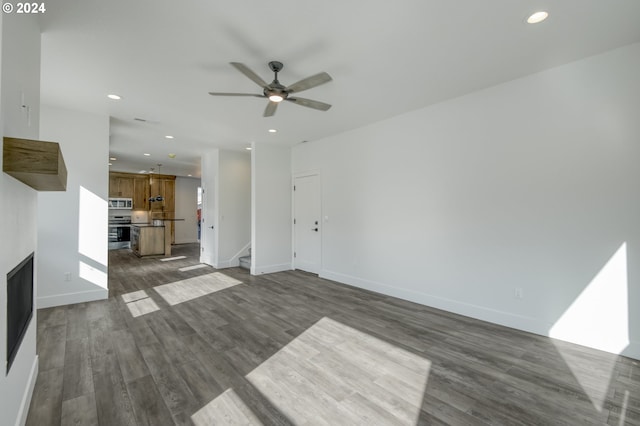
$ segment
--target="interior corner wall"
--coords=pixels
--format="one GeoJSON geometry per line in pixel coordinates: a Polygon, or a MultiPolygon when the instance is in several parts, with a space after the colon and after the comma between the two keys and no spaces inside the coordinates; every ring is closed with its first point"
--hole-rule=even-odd
{"type": "Polygon", "coordinates": [[[292,197],[291,152],[290,148],[259,143],[253,143],[251,159],[252,213],[252,258],[251,273],[255,275],[270,273],[292,269],[292,197]]]}
{"type": "Polygon", "coordinates": [[[108,297],[107,281],[108,265],[108,167],[106,159],[109,154],[109,117],[42,105],[40,129],[42,139],[59,142],[68,172],[67,188],[66,192],[44,192],[39,194],[38,225],[38,244],[40,255],[37,260],[38,276],[43,277],[40,281],[37,296],[39,308],[104,299],[108,297]]]}
{"type": "MultiPolygon", "coordinates": [[[[640,44],[634,44],[324,139],[293,148],[293,172],[321,170],[323,214],[329,218],[323,229],[321,276],[483,320],[550,336],[558,323],[574,314],[582,303],[590,317],[559,338],[640,359],[640,166],[640,79],[640,44]],[[626,334],[618,345],[609,345],[608,335],[622,331],[626,334]],[[603,327],[615,315],[622,322],[603,327]],[[624,250],[621,261],[611,262],[624,250]]],[[[254,177],[258,185],[267,186],[257,172],[254,177]]]]}
{"type": "Polygon", "coordinates": [[[225,268],[239,265],[239,258],[247,254],[251,239],[251,176],[250,157],[248,153],[215,149],[202,155],[202,174],[203,200],[201,244],[202,248],[201,262],[209,264],[217,268],[225,268]]]}
{"type": "MultiPolygon", "coordinates": [[[[0,19],[0,149],[3,149],[3,136],[33,139],[39,139],[38,123],[40,90],[40,33],[36,15],[10,15],[2,13],[0,19]],[[30,110],[28,114],[22,106],[22,92],[30,110]]],[[[3,284],[3,289],[0,293],[0,356],[6,361],[7,294],[6,289],[6,275],[33,251],[38,258],[36,231],[37,194],[35,190],[4,173],[0,173],[0,280],[3,284]]],[[[25,423],[38,371],[38,359],[36,353],[37,314],[34,302],[34,313],[9,373],[5,375],[5,362],[0,377],[0,411],[4,425],[21,425],[25,423]]],[[[34,292],[38,290],[38,275],[34,270],[34,292]]],[[[3,160],[0,155],[0,169],[3,160]]]]}
{"type": "Polygon", "coordinates": [[[240,257],[247,255],[251,240],[251,158],[249,153],[245,151],[241,152],[224,150],[220,150],[219,155],[218,194],[217,199],[218,243],[217,260],[217,267],[222,268],[238,266],[240,257]]]}
{"type": "Polygon", "coordinates": [[[200,185],[200,179],[185,177],[177,177],[175,183],[175,217],[183,220],[175,222],[175,244],[195,243],[198,241],[197,214],[197,189],[200,185]]]}

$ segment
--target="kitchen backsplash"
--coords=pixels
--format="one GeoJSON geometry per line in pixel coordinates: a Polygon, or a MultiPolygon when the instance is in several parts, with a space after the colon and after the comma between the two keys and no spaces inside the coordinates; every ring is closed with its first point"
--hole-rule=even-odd
{"type": "Polygon", "coordinates": [[[149,213],[148,211],[140,210],[133,210],[132,212],[131,210],[131,215],[132,223],[148,223],[149,221],[149,213]]]}

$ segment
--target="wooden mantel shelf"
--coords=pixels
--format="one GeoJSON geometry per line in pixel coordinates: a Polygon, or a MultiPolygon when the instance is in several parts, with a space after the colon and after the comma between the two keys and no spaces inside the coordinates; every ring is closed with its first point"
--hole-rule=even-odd
{"type": "Polygon", "coordinates": [[[67,171],[61,151],[58,143],[53,142],[3,137],[3,171],[38,191],[65,191],[67,183],[67,171]]]}

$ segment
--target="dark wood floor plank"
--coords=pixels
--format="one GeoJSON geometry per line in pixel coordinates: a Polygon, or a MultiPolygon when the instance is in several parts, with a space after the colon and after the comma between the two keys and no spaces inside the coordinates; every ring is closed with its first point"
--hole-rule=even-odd
{"type": "Polygon", "coordinates": [[[64,363],[66,344],[66,324],[62,325],[47,327],[38,345],[38,352],[40,356],[39,365],[39,370],[44,371],[53,368],[59,368],[64,367],[64,363]]]}
{"type": "Polygon", "coordinates": [[[76,339],[67,340],[66,345],[64,367],[64,388],[63,399],[64,401],[76,398],[83,395],[92,394],[94,390],[93,377],[88,337],[76,339]]]}
{"type": "Polygon", "coordinates": [[[154,344],[140,347],[140,350],[143,356],[159,392],[171,413],[176,415],[183,412],[194,412],[199,408],[199,404],[183,378],[175,366],[173,365],[161,344],[154,344]]]}
{"type": "Polygon", "coordinates": [[[96,406],[95,395],[91,393],[86,395],[82,395],[75,398],[67,400],[62,403],[62,418],[61,425],[70,426],[95,426],[99,425],[98,416],[96,406]]]}
{"type": "Polygon", "coordinates": [[[92,359],[92,364],[94,368],[94,374],[93,378],[95,389],[95,395],[98,417],[100,425],[111,425],[134,426],[136,423],[131,402],[123,379],[121,374],[117,356],[114,354],[109,354],[104,356],[92,359]]]}
{"type": "Polygon", "coordinates": [[[161,426],[165,425],[169,426],[174,424],[170,413],[157,389],[152,377],[148,375],[127,383],[127,387],[131,400],[138,426],[161,426]]]}
{"type": "Polygon", "coordinates": [[[82,304],[72,305],[67,312],[67,322],[66,339],[68,340],[79,339],[88,337],[88,321],[86,304],[82,304]]]}
{"type": "Polygon", "coordinates": [[[133,335],[127,330],[117,330],[112,336],[122,375],[125,382],[130,382],[149,375],[149,371],[143,357],[140,353],[133,335]]]}
{"type": "Polygon", "coordinates": [[[39,372],[28,415],[26,425],[31,426],[50,426],[59,425],[61,421],[62,411],[62,398],[64,367],[52,368],[39,372]]]}

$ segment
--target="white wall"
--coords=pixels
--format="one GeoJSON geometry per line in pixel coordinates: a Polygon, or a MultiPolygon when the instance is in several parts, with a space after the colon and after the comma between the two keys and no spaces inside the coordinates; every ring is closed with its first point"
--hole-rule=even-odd
{"type": "MultiPolygon", "coordinates": [[[[3,147],[2,136],[38,139],[40,47],[40,32],[35,16],[0,14],[0,151],[3,147]],[[25,93],[25,103],[31,107],[31,123],[23,111],[21,91],[25,93]]],[[[4,284],[0,296],[0,355],[6,360],[6,326],[7,311],[6,274],[31,253],[36,251],[36,259],[41,255],[36,249],[36,222],[37,192],[6,174],[0,172],[0,279],[4,284]]],[[[9,374],[5,375],[4,362],[0,376],[0,411],[2,424],[11,425],[24,424],[29,406],[38,371],[38,362],[36,352],[36,335],[37,315],[34,302],[34,313],[9,374]]],[[[34,293],[38,289],[38,276],[36,271],[34,278],[34,293]]],[[[0,156],[0,168],[3,161],[0,156]]]]}
{"type": "Polygon", "coordinates": [[[202,234],[201,240],[202,252],[201,261],[217,268],[239,266],[239,257],[246,255],[250,246],[251,236],[251,178],[250,155],[244,152],[229,151],[216,149],[204,154],[202,160],[203,213],[202,234]]]}
{"type": "Polygon", "coordinates": [[[640,43],[523,78],[316,142],[298,145],[293,150],[293,172],[321,170],[323,214],[329,217],[323,228],[322,276],[454,312],[545,335],[554,334],[552,329],[563,329],[555,337],[640,358],[640,172],[640,78],[640,43]],[[621,261],[609,262],[615,255],[624,249],[621,261]],[[609,334],[618,334],[616,342],[611,342],[609,334]],[[514,297],[521,288],[522,298],[514,297]],[[561,321],[569,327],[556,327],[561,321]]]}
{"type": "Polygon", "coordinates": [[[252,183],[252,258],[251,273],[255,275],[292,269],[292,206],[291,153],[290,149],[261,143],[253,143],[252,152],[252,167],[251,171],[252,183]]]}
{"type": "Polygon", "coordinates": [[[241,152],[220,150],[219,161],[217,217],[218,222],[217,231],[218,241],[217,268],[239,266],[239,257],[247,255],[251,240],[251,156],[247,151],[241,152]]]}
{"type": "Polygon", "coordinates": [[[41,109],[40,138],[60,143],[68,171],[67,192],[39,193],[38,226],[38,245],[40,253],[37,264],[39,276],[47,278],[41,280],[37,295],[39,308],[82,302],[107,298],[108,230],[108,170],[109,120],[108,116],[96,115],[43,105],[41,109]]]}
{"type": "Polygon", "coordinates": [[[175,217],[185,221],[175,221],[175,244],[194,243],[198,241],[197,228],[197,189],[200,185],[200,179],[184,177],[177,177],[175,184],[175,217]]]}

